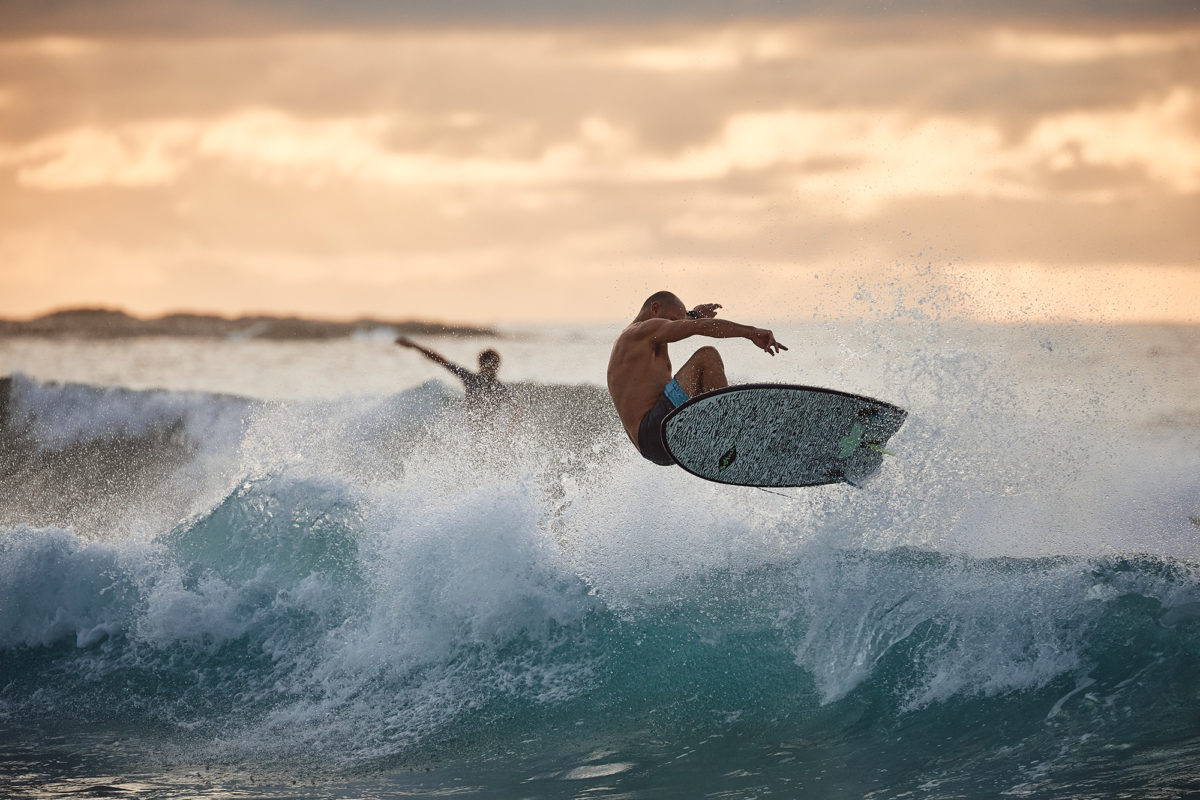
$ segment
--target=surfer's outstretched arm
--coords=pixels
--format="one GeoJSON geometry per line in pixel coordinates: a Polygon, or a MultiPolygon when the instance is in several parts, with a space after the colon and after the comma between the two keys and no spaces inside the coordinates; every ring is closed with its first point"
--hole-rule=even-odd
{"type": "Polygon", "coordinates": [[[772,331],[722,319],[702,318],[675,320],[652,319],[642,323],[648,328],[647,333],[653,342],[667,344],[695,336],[704,336],[712,338],[746,338],[769,354],[773,355],[788,348],[776,341],[772,331]]]}
{"type": "Polygon", "coordinates": [[[450,361],[438,353],[422,346],[404,336],[400,336],[395,340],[395,344],[416,350],[432,362],[445,368],[459,378],[465,380],[467,375],[473,377],[474,373],[450,361]]]}

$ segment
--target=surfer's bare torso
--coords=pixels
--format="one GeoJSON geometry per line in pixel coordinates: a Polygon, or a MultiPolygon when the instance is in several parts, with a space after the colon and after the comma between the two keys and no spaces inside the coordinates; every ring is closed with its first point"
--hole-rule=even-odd
{"type": "Polygon", "coordinates": [[[691,396],[727,385],[720,356],[713,347],[701,347],[674,376],[668,349],[669,344],[694,336],[717,338],[745,338],[772,355],[787,348],[775,341],[771,331],[715,318],[719,304],[703,304],[690,311],[677,297],[665,291],[649,297],[636,319],[622,331],[613,345],[607,371],[607,383],[614,405],[629,438],[640,449],[638,436],[641,420],[656,404],[673,377],[686,393],[691,396]]]}
{"type": "Polygon", "coordinates": [[[672,366],[666,342],[661,337],[663,319],[631,323],[614,342],[607,371],[607,385],[622,423],[631,440],[636,444],[638,426],[643,416],[655,405],[665,386],[673,377],[672,366]]]}

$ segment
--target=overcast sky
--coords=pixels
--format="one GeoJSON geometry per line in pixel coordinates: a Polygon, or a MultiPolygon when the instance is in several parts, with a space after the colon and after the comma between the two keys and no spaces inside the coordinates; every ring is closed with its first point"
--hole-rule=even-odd
{"type": "Polygon", "coordinates": [[[1200,320],[1200,5],[1193,3],[839,3],[834,16],[817,3],[322,3],[0,2],[0,315],[26,316],[71,305],[107,305],[147,314],[180,309],[509,322],[626,320],[650,291],[673,287],[688,303],[720,301],[736,319],[805,319],[917,308],[986,319],[1200,320]]]}

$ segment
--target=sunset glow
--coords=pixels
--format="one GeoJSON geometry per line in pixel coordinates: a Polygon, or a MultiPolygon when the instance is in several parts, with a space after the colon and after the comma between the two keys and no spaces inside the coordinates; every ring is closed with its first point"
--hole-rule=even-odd
{"type": "Polygon", "coordinates": [[[624,320],[647,292],[664,287],[761,319],[862,315],[854,287],[919,285],[912,276],[934,273],[962,316],[986,320],[1200,321],[1200,108],[1200,21],[1158,24],[1092,19],[1081,29],[1067,21],[828,18],[812,16],[760,22],[737,20],[578,25],[387,24],[294,30],[231,20],[216,33],[53,30],[53,26],[0,41],[0,315],[27,316],[71,305],[107,305],[149,315],[182,308],[229,313],[263,311],[343,318],[362,314],[500,322],[624,320]]]}

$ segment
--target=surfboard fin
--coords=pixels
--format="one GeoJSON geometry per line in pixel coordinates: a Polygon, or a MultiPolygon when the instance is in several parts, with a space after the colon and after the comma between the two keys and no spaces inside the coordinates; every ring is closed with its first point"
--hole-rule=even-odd
{"type": "Polygon", "coordinates": [[[842,472],[828,473],[828,482],[839,482],[844,483],[856,489],[861,489],[862,485],[853,481],[842,472]]]}

